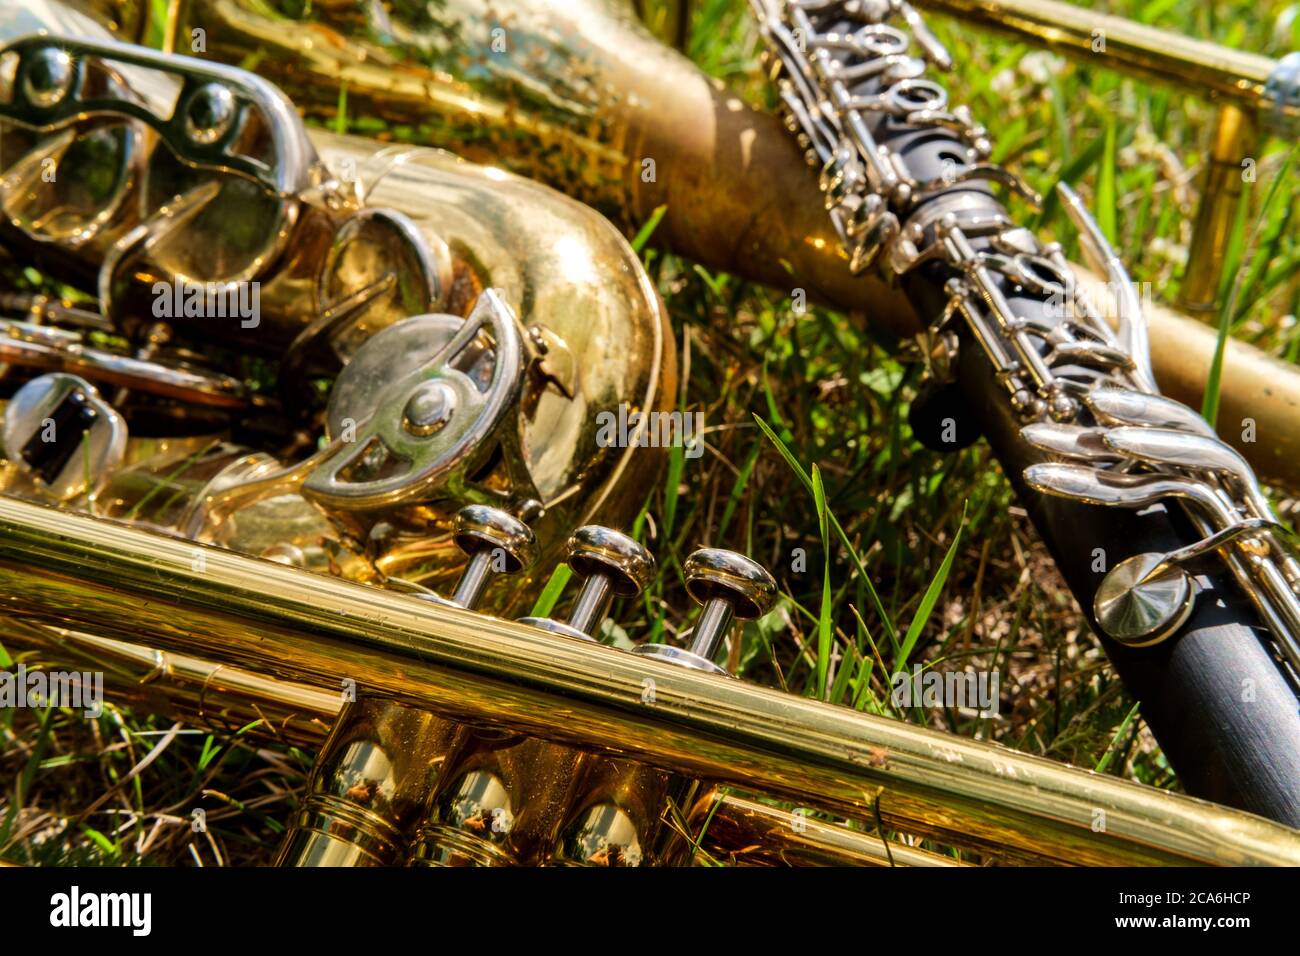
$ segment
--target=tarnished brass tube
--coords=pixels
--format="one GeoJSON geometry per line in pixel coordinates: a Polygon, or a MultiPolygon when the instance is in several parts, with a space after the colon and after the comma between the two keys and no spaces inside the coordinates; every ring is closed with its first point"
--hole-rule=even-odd
{"type": "Polygon", "coordinates": [[[86,629],[257,671],[277,678],[330,686],[349,676],[359,688],[444,715],[646,762],[695,778],[716,780],[861,820],[880,816],[885,826],[1021,858],[1103,864],[1140,863],[1300,864],[1300,833],[1257,817],[975,742],[683,668],[502,621],[132,528],[11,499],[0,499],[0,607],[5,613],[86,629]],[[655,703],[642,703],[643,680],[655,681],[655,703]]]}
{"type": "Polygon", "coordinates": [[[704,835],[700,842],[702,849],[717,861],[733,861],[750,865],[832,866],[903,866],[942,867],[966,865],[948,857],[892,842],[887,844],[877,836],[822,822],[802,814],[795,814],[742,797],[710,795],[701,800],[689,818],[694,833],[704,827],[704,835]]]}
{"type": "Polygon", "coordinates": [[[368,134],[377,120],[385,138],[446,148],[477,162],[498,163],[592,204],[626,228],[644,223],[658,206],[667,207],[654,240],[698,262],[854,309],[871,308],[873,323],[898,335],[912,335],[920,326],[901,295],[877,278],[852,278],[807,177],[799,149],[785,134],[778,118],[755,111],[646,31],[627,4],[616,0],[515,0],[491,9],[461,0],[440,5],[435,19],[419,8],[350,0],[314,3],[303,20],[287,18],[252,0],[189,0],[178,4],[162,32],[180,53],[189,50],[195,28],[203,31],[205,55],[230,63],[256,62],[258,74],[280,86],[300,110],[320,119],[335,120],[344,86],[351,131],[368,134]]]}
{"type": "Polygon", "coordinates": [[[1208,321],[1215,319],[1218,292],[1239,207],[1244,198],[1243,164],[1258,154],[1260,143],[1258,116],[1233,104],[1224,104],[1219,110],[1200,187],[1200,202],[1178,296],[1178,305],[1191,312],[1205,315],[1208,321]]]}
{"type": "MultiPolygon", "coordinates": [[[[1124,73],[1164,83],[1214,98],[1231,101],[1252,110],[1275,108],[1265,94],[1266,83],[1277,64],[1272,58],[1203,41],[1082,6],[1053,0],[916,0],[917,6],[955,16],[978,27],[991,28],[1090,63],[1101,62],[1124,73]]],[[[1297,113],[1293,103],[1278,118],[1296,119],[1297,113]]]]}

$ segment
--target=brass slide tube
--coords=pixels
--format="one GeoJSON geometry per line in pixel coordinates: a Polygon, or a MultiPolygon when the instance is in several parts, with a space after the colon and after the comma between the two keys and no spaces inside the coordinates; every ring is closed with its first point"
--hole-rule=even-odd
{"type": "Polygon", "coordinates": [[[1233,228],[1240,205],[1244,200],[1243,161],[1258,156],[1260,141],[1258,116],[1235,105],[1225,104],[1218,112],[1200,192],[1201,197],[1178,297],[1180,307],[1197,314],[1208,313],[1207,320],[1213,319],[1233,228]]]}
{"type": "MultiPolygon", "coordinates": [[[[1212,99],[1232,102],[1251,111],[1274,110],[1274,104],[1266,94],[1266,83],[1278,64],[1270,57],[1229,48],[1059,0],[913,0],[921,8],[947,14],[978,27],[991,29],[1094,64],[1098,63],[1122,73],[1189,90],[1212,99]]],[[[1286,105],[1278,116],[1292,121],[1300,116],[1295,105],[1286,105]]]]}
{"type": "Polygon", "coordinates": [[[350,677],[361,694],[388,697],[438,713],[636,760],[865,821],[879,817],[890,828],[1022,859],[1090,864],[1300,864],[1300,833],[1264,819],[989,745],[671,665],[478,615],[125,526],[7,498],[0,500],[0,611],[134,641],[310,685],[333,686],[350,677]],[[646,680],[654,681],[653,703],[642,702],[646,680]]]}
{"type": "Polygon", "coordinates": [[[1243,195],[1242,160],[1258,155],[1261,129],[1290,137],[1300,113],[1298,100],[1269,89],[1270,76],[1283,74],[1276,59],[1236,50],[1057,0],[917,0],[918,5],[1071,57],[1085,63],[1191,92],[1220,105],[1200,186],[1201,198],[1178,300],[1179,306],[1197,314],[1214,312],[1232,224],[1243,195]]]}

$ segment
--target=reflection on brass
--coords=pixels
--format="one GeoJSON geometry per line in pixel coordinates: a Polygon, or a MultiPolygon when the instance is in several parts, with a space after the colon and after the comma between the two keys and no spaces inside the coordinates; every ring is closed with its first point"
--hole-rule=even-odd
{"type": "Polygon", "coordinates": [[[674,864],[689,856],[686,835],[675,830],[669,815],[689,806],[696,782],[644,764],[594,757],[584,762],[575,787],[575,797],[558,836],[551,861],[560,866],[631,867],[674,864]]]}
{"type": "Polygon", "coordinates": [[[193,570],[193,543],[5,497],[0,500],[0,608],[2,612],[137,641],[145,634],[155,647],[318,686],[335,686],[343,674],[378,694],[443,715],[645,762],[700,779],[711,779],[858,820],[872,820],[877,806],[885,826],[1013,858],[1084,863],[1300,863],[1300,834],[1258,817],[992,746],[680,667],[400,594],[381,595],[372,588],[205,546],[203,572],[193,570]],[[653,706],[641,702],[646,676],[658,687],[653,706]],[[1106,810],[1106,833],[1092,829],[1096,809],[1106,810]]]}
{"type": "Polygon", "coordinates": [[[638,511],[661,453],[598,447],[593,426],[599,412],[665,410],[676,392],[665,310],[629,244],[593,211],[503,170],[415,144],[439,142],[560,184],[631,227],[665,204],[663,240],[709,263],[870,310],[892,332],[916,330],[885,284],[849,278],[792,149],[769,118],[749,110],[649,38],[619,5],[587,0],[565,10],[522,4],[500,21],[459,0],[445,6],[325,0],[294,21],[253,0],[180,0],[151,25],[141,5],[90,0],[120,33],[164,42],[168,55],[120,45],[53,0],[37,0],[0,14],[0,36],[15,67],[1,101],[6,245],[40,254],[42,269],[98,298],[90,321],[10,321],[4,372],[30,377],[72,354],[88,380],[37,374],[9,402],[0,501],[0,608],[17,647],[103,667],[124,701],[291,741],[324,742],[278,858],[283,865],[668,865],[712,859],[751,864],[948,864],[916,841],[970,849],[995,862],[1300,864],[1300,834],[1244,813],[729,679],[714,660],[734,620],[762,617],[776,595],[770,574],[741,556],[701,549],[681,569],[702,609],[689,648],[643,643],[633,655],[596,642],[613,596],[635,597],[654,564],[635,539],[607,528],[580,527],[568,555],[584,584],[563,625],[547,617],[508,622],[534,599],[572,528],[595,517],[626,527],[638,511]],[[265,283],[262,314],[222,325],[204,310],[146,318],[162,290],[201,283],[229,292],[265,283]],[[74,472],[75,445],[33,438],[45,414],[114,444],[94,480],[74,472]],[[391,145],[302,127],[289,101],[254,73],[218,65],[222,59],[253,65],[291,91],[298,105],[347,127],[404,141],[391,145]],[[208,347],[273,364],[276,395],[224,375],[208,347]],[[98,178],[38,181],[39,161],[99,150],[98,178]],[[202,25],[208,60],[178,57],[193,25],[202,25]],[[90,330],[118,339],[88,361],[83,345],[90,330]],[[698,798],[699,781],[751,795],[698,798]]]}
{"type": "Polygon", "coordinates": [[[710,794],[700,800],[688,818],[692,834],[703,832],[701,847],[714,860],[752,865],[787,866],[894,866],[947,867],[964,865],[955,859],[891,841],[887,843],[869,829],[853,829],[819,820],[802,807],[792,812],[741,797],[710,794]]]}
{"type": "MultiPolygon", "coordinates": [[[[664,408],[676,391],[674,360],[663,307],[627,243],[600,216],[563,197],[494,168],[477,166],[437,150],[378,146],[372,141],[314,131],[301,148],[314,150],[322,175],[364,190],[364,211],[386,211],[384,222],[412,230],[403,247],[373,223],[349,241],[355,250],[337,261],[310,243],[294,248],[296,263],[318,254],[316,264],[336,276],[332,262],[348,263],[348,283],[368,282],[381,267],[400,268],[408,262],[394,251],[421,245],[444,250],[452,271],[442,295],[451,315],[464,314],[490,286],[516,311],[528,337],[545,344],[546,355],[529,367],[516,424],[501,429],[516,448],[485,483],[498,490],[525,477],[546,511],[535,527],[544,563],[574,526],[597,516],[616,525],[628,522],[640,506],[641,484],[625,481],[634,458],[651,468],[658,449],[599,448],[591,423],[602,410],[664,408]],[[388,250],[378,265],[359,254],[358,244],[388,250]]],[[[199,529],[203,537],[259,554],[277,543],[306,550],[315,567],[329,563],[314,540],[348,541],[294,494],[305,475],[286,462],[285,481],[268,480],[259,490],[246,483],[277,475],[266,461],[261,470],[222,473],[220,488],[244,481],[239,513],[223,506],[199,529]]],[[[141,462],[116,476],[99,501],[100,512],[149,520],[157,526],[185,530],[186,508],[213,506],[217,473],[182,455],[141,462]],[[147,499],[147,513],[166,507],[166,516],[134,513],[136,504],[147,499]]],[[[416,509],[394,524],[363,568],[346,554],[333,556],[361,577],[386,575],[433,583],[450,577],[463,559],[437,527],[457,505],[454,494],[444,507],[416,509]]],[[[267,293],[257,327],[244,329],[237,320],[219,327],[222,343],[239,349],[286,348],[308,321],[297,284],[282,301],[267,293]]],[[[100,42],[93,25],[63,7],[40,0],[26,10],[0,18],[0,32],[31,30],[45,22],[100,42]]],[[[386,306],[363,313],[352,334],[370,334],[410,313],[386,306]]],[[[104,253],[94,244],[50,251],[74,280],[78,263],[104,253]]],[[[526,582],[511,598],[523,607],[535,584],[526,582]]],[[[350,411],[358,421],[370,411],[361,400],[350,411]]],[[[407,307],[419,309],[418,294],[407,307]]]]}
{"type": "Polygon", "coordinates": [[[470,726],[463,732],[458,748],[448,763],[444,785],[433,795],[411,845],[411,863],[426,866],[473,866],[536,865],[544,861],[555,840],[582,755],[578,750],[495,730],[470,726]]]}
{"type": "Polygon", "coordinates": [[[350,131],[400,142],[441,146],[477,162],[497,163],[589,202],[626,229],[644,223],[659,205],[667,209],[653,239],[701,263],[858,311],[867,309],[878,326],[900,335],[913,334],[918,323],[900,293],[877,280],[851,278],[807,179],[798,148],[786,138],[778,119],[754,110],[649,34],[622,0],[584,0],[562,5],[516,0],[486,8],[472,0],[453,0],[437,6],[364,0],[314,3],[298,18],[254,0],[185,0],[162,32],[181,53],[195,27],[205,30],[206,55],[230,63],[250,63],[287,93],[301,110],[327,124],[344,121],[350,131]],[[340,86],[346,86],[347,115],[338,118],[340,86]]]}
{"type": "MultiPolygon", "coordinates": [[[[318,749],[340,710],[342,695],[337,688],[327,691],[285,681],[271,680],[241,669],[218,665],[191,656],[166,653],[119,641],[11,619],[3,621],[6,647],[27,655],[28,665],[67,670],[103,670],[107,699],[119,706],[133,706],[218,731],[231,732],[318,749]]],[[[714,858],[749,864],[774,862],[763,850],[783,812],[765,805],[757,817],[750,801],[728,796],[713,814],[701,845],[714,858]]],[[[830,863],[837,865],[883,862],[887,853],[876,834],[811,821],[795,841],[786,841],[780,857],[790,864],[830,863]]],[[[891,844],[896,865],[928,865],[932,856],[891,844]]],[[[601,760],[604,766],[638,767],[628,762],[601,760]]],[[[701,802],[699,816],[707,815],[713,805],[701,802]]],[[[694,833],[704,829],[702,822],[693,816],[694,833]]],[[[663,776],[662,772],[642,765],[641,770],[663,776]]]]}
{"type": "Polygon", "coordinates": [[[426,712],[381,701],[363,700],[347,703],[337,719],[310,777],[307,794],[294,819],[279,852],[279,865],[314,866],[383,866],[398,864],[404,855],[409,828],[428,794],[437,784],[447,749],[459,728],[426,712]]]}

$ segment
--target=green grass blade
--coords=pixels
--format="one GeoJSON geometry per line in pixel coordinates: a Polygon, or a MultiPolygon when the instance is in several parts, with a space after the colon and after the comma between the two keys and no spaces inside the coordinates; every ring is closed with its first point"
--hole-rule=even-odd
{"type": "Polygon", "coordinates": [[[631,242],[634,251],[640,254],[659,225],[666,212],[667,205],[660,205],[654,209],[647,221],[640,228],[631,242]]]}
{"type": "MultiPolygon", "coordinates": [[[[880,598],[860,556],[833,512],[828,509],[827,514],[831,526],[850,555],[862,580],[865,585],[890,640],[893,645],[897,648],[897,632],[892,619],[880,598]]],[[[794,457],[787,446],[776,434],[767,423],[755,414],[754,419],[764,433],[775,446],[791,468],[804,484],[809,492],[813,491],[812,479],[794,457]]]]}
{"type": "Polygon", "coordinates": [[[1098,773],[1104,773],[1113,758],[1118,752],[1120,743],[1126,734],[1130,725],[1139,711],[1139,704],[1135,703],[1117,729],[1107,750],[1094,769],[1098,773]]]}
{"type": "Polygon", "coordinates": [[[537,599],[531,611],[529,616],[540,617],[547,617],[551,615],[572,574],[571,568],[566,564],[558,564],[545,587],[537,599]]]}
{"type": "Polygon", "coordinates": [[[1251,270],[1242,268],[1243,259],[1254,245],[1260,230],[1274,215],[1274,206],[1280,194],[1280,184],[1289,180],[1298,144],[1289,150],[1280,170],[1273,178],[1247,244],[1244,238],[1248,204],[1245,200],[1239,203],[1225,258],[1224,271],[1219,294],[1220,307],[1215,351],[1209,372],[1202,405],[1202,415],[1212,427],[1216,427],[1221,393],[1222,369],[1228,336],[1239,298],[1245,293],[1244,280],[1251,270]]]}
{"type": "Polygon", "coordinates": [[[1118,196],[1116,183],[1117,151],[1117,127],[1112,119],[1107,123],[1097,185],[1095,206],[1098,224],[1104,234],[1113,247],[1119,247],[1117,231],[1118,196]]]}
{"type": "Polygon", "coordinates": [[[334,119],[334,132],[340,135],[346,135],[348,131],[348,122],[347,113],[348,105],[347,94],[348,86],[345,79],[340,84],[337,102],[336,115],[334,119]]]}
{"type": "Polygon", "coordinates": [[[755,442],[751,448],[744,463],[738,473],[734,482],[721,518],[718,525],[717,540],[724,540],[735,512],[743,498],[761,449],[761,443],[755,442]]]}
{"type": "Polygon", "coordinates": [[[665,482],[664,507],[663,519],[664,523],[664,538],[671,540],[675,526],[680,485],[685,462],[684,449],[679,443],[671,447],[665,482]]]}
{"type": "Polygon", "coordinates": [[[818,619],[817,670],[817,699],[826,700],[827,680],[833,636],[833,601],[831,583],[830,537],[826,497],[820,469],[817,465],[813,465],[811,474],[824,557],[822,591],[818,619]]]}
{"type": "Polygon", "coordinates": [[[928,587],[909,626],[895,661],[895,673],[900,672],[907,667],[908,659],[918,640],[935,606],[950,572],[955,555],[960,542],[966,519],[966,510],[964,505],[962,519],[952,542],[928,587]]]}

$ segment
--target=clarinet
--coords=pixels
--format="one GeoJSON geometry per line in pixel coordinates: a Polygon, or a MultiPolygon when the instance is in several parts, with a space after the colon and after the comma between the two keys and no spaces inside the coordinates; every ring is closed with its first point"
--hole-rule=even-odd
{"type": "Polygon", "coordinates": [[[1045,243],[1013,221],[990,187],[1006,187],[1037,203],[1039,198],[1015,176],[990,161],[989,134],[926,73],[951,69],[951,57],[907,0],[752,0],[788,127],[819,172],[824,204],[855,275],[875,270],[900,287],[929,325],[920,339],[929,378],[911,419],[925,444],[953,450],[985,436],[1121,678],[1188,792],[1300,827],[1300,572],[1290,530],[1279,522],[1249,465],[1198,413],[1161,395],[1152,374],[1142,305],[1124,267],[1077,195],[1063,184],[1058,189],[1089,266],[1106,277],[1118,322],[1113,331],[1055,243],[1045,243]]]}

